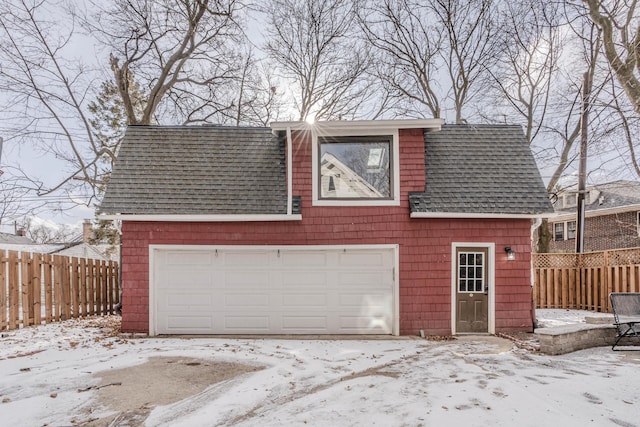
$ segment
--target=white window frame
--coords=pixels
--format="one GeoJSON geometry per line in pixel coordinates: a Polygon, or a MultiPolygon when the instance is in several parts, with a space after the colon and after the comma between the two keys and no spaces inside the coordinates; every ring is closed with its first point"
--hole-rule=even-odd
{"type": "Polygon", "coordinates": [[[569,220],[567,221],[562,221],[554,222],[552,231],[553,233],[553,240],[556,241],[560,241],[575,240],[575,234],[577,231],[577,224],[576,220],[569,220]],[[563,232],[562,239],[556,239],[555,231],[557,223],[558,224],[562,224],[563,226],[563,232]],[[569,239],[568,234],[568,230],[569,232],[568,225],[570,223],[576,223],[576,228],[574,231],[574,237],[569,239]]]}
{"type": "Polygon", "coordinates": [[[326,137],[377,136],[391,136],[392,164],[392,199],[323,199],[319,198],[319,154],[318,131],[313,131],[312,136],[312,206],[400,206],[400,186],[399,133],[397,128],[390,128],[388,129],[373,129],[369,130],[355,129],[351,130],[345,129],[323,129],[321,136],[326,137]]]}

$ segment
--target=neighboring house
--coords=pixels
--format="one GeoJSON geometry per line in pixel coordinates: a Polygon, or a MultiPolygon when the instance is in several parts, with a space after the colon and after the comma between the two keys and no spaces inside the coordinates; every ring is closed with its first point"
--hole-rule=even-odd
{"type": "Polygon", "coordinates": [[[44,254],[60,250],[64,248],[64,244],[39,244],[24,235],[24,230],[20,229],[17,234],[5,233],[0,233],[0,250],[7,250],[23,252],[43,253],[44,254]]]}
{"type": "Polygon", "coordinates": [[[521,127],[494,125],[443,125],[440,119],[421,120],[338,121],[309,124],[302,122],[274,122],[270,128],[228,127],[128,127],[100,209],[102,218],[122,220],[122,331],[151,334],[409,334],[444,335],[471,332],[523,331],[532,329],[531,234],[539,219],[553,210],[521,127]]]}
{"type": "MultiPolygon", "coordinates": [[[[596,251],[636,247],[640,247],[640,182],[622,180],[588,187],[585,196],[584,251],[596,251]]],[[[576,247],[577,189],[572,189],[558,193],[554,203],[555,215],[549,218],[549,225],[552,238],[549,246],[551,252],[575,252],[576,247]]]]}
{"type": "Polygon", "coordinates": [[[101,247],[97,245],[92,245],[87,241],[91,236],[91,223],[86,221],[83,225],[83,235],[73,239],[73,241],[68,243],[53,243],[43,244],[37,243],[27,237],[23,234],[0,233],[0,250],[10,250],[14,251],[67,256],[71,257],[88,258],[107,261],[110,260],[118,261],[118,256],[112,256],[108,253],[103,251],[101,247]]]}

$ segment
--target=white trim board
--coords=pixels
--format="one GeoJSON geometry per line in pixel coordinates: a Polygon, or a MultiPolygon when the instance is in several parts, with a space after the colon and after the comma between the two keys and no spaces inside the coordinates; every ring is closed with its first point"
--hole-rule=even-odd
{"type": "Polygon", "coordinates": [[[491,242],[472,242],[468,243],[462,242],[453,242],[451,246],[451,325],[452,335],[456,335],[456,300],[457,288],[456,279],[457,275],[456,268],[456,251],[458,247],[484,248],[488,248],[488,261],[487,259],[489,289],[488,302],[488,334],[495,334],[495,243],[491,242]]]}
{"type": "Polygon", "coordinates": [[[397,128],[354,129],[332,129],[314,130],[312,134],[312,206],[400,206],[400,177],[399,132],[397,128]],[[393,186],[393,199],[380,200],[376,199],[352,200],[331,200],[319,199],[318,176],[319,172],[318,168],[319,164],[318,153],[318,136],[379,136],[384,136],[388,135],[392,136],[393,186]]]}
{"type": "Polygon", "coordinates": [[[286,214],[248,214],[226,215],[193,215],[179,214],[175,215],[167,214],[101,214],[97,218],[107,220],[135,221],[144,222],[241,222],[252,221],[256,222],[281,221],[302,221],[302,214],[297,214],[288,215],[286,214]]]}
{"type": "Polygon", "coordinates": [[[528,219],[547,218],[550,214],[519,214],[497,213],[472,213],[450,212],[412,212],[410,215],[411,218],[436,218],[469,219],[528,219]]]}

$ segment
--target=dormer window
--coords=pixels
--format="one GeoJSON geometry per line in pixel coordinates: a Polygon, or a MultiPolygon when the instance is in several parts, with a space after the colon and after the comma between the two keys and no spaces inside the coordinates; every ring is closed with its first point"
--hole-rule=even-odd
{"type": "Polygon", "coordinates": [[[335,127],[316,128],[312,135],[312,193],[314,206],[396,206],[400,205],[399,148],[399,136],[397,128],[389,127],[367,128],[356,126],[352,128],[341,127],[339,121],[335,127]]]}
{"type": "Polygon", "coordinates": [[[318,198],[322,200],[359,200],[368,199],[389,200],[393,199],[393,166],[392,157],[393,137],[388,135],[362,137],[358,136],[340,137],[318,137],[318,187],[319,191],[318,198]]]}

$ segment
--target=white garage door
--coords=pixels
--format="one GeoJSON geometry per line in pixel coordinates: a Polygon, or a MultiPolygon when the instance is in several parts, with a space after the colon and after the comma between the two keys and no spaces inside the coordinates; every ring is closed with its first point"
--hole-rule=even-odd
{"type": "Polygon", "coordinates": [[[393,322],[395,278],[394,273],[395,247],[387,245],[383,247],[251,247],[188,247],[154,246],[150,248],[151,266],[151,320],[157,334],[393,334],[393,322]]]}

